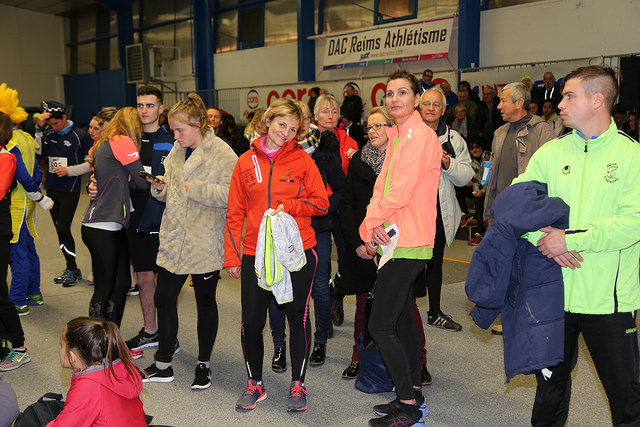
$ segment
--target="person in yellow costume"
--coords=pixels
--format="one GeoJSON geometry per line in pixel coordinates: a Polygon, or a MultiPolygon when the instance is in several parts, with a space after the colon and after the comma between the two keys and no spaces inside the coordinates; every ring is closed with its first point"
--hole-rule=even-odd
{"type": "Polygon", "coordinates": [[[42,193],[39,186],[42,176],[42,172],[35,158],[35,151],[38,145],[31,135],[18,129],[16,125],[28,118],[25,110],[18,106],[19,101],[15,90],[8,88],[4,82],[0,86],[0,110],[11,117],[13,125],[13,136],[7,145],[7,150],[16,156],[16,173],[17,187],[12,191],[11,200],[11,211],[13,236],[10,259],[12,278],[9,296],[16,309],[21,316],[29,314],[29,305],[43,305],[43,298],[40,289],[40,262],[35,248],[34,237],[38,237],[35,228],[35,203],[39,203],[43,209],[48,210],[53,206],[53,201],[42,193]]]}

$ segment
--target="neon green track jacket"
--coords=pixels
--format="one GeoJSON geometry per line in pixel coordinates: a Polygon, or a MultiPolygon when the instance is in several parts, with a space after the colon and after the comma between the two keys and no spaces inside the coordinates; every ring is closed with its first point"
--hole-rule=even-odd
{"type": "MultiPolygon", "coordinates": [[[[570,207],[570,227],[565,237],[568,250],[578,251],[584,259],[581,268],[573,270],[563,267],[565,297],[564,306],[566,312],[589,314],[610,314],[616,312],[630,312],[640,308],[639,262],[640,254],[640,145],[625,134],[618,131],[612,119],[609,129],[601,135],[587,141],[576,131],[551,141],[541,147],[532,157],[525,172],[516,178],[513,183],[534,180],[547,183],[549,197],[561,197],[570,207]]],[[[535,245],[542,233],[536,232],[526,236],[535,245]]]]}

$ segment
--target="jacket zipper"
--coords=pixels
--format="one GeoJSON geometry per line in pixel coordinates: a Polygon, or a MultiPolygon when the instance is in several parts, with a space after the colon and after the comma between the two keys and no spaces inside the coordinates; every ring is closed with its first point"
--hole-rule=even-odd
{"type": "MultiPolygon", "coordinates": [[[[582,210],[582,206],[585,189],[584,180],[585,182],[585,173],[587,169],[588,152],[587,147],[587,141],[585,141],[585,149],[583,157],[583,165],[581,173],[581,178],[582,188],[580,194],[578,206],[578,215],[576,219],[576,223],[580,224],[580,213],[582,210]]],[[[570,312],[572,305],[572,299],[573,293],[575,286],[575,277],[576,276],[572,275],[570,292],[567,306],[570,312]]]]}

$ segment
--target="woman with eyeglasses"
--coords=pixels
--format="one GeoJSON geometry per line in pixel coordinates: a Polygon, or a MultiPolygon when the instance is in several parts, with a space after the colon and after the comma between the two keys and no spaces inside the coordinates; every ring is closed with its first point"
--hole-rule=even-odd
{"type": "Polygon", "coordinates": [[[360,237],[358,229],[365,217],[367,206],[371,199],[376,179],[381,171],[388,143],[387,128],[393,126],[394,121],[385,107],[374,107],[367,118],[365,130],[369,137],[368,142],[352,157],[338,207],[341,213],[341,219],[340,223],[345,242],[346,249],[335,284],[336,292],[346,295],[356,294],[356,308],[354,324],[354,343],[351,362],[342,374],[342,378],[351,379],[356,378],[359,373],[360,360],[356,345],[358,337],[364,328],[365,315],[364,310],[366,298],[376,280],[376,266],[373,260],[374,254],[367,251],[365,243],[360,237]]]}
{"type": "Polygon", "coordinates": [[[447,127],[445,118],[446,100],[444,93],[439,88],[432,88],[422,94],[420,102],[420,113],[425,123],[437,133],[441,147],[441,155],[440,166],[441,172],[439,181],[435,240],[432,258],[427,263],[426,283],[420,284],[427,287],[429,300],[428,325],[452,331],[460,331],[463,327],[448,315],[442,312],[440,305],[442,285],[442,267],[445,244],[450,245],[453,240],[460,222],[461,210],[456,198],[456,192],[455,187],[461,187],[467,184],[474,174],[468,149],[465,141],[459,133],[447,127]]]}
{"type": "Polygon", "coordinates": [[[379,265],[369,321],[369,331],[377,345],[395,387],[397,398],[388,404],[376,405],[373,410],[384,417],[370,420],[370,426],[410,425],[423,419],[421,407],[424,403],[421,380],[421,337],[415,321],[413,305],[413,283],[424,269],[427,261],[432,256],[435,234],[437,192],[442,152],[435,132],[424,123],[417,109],[420,98],[420,85],[414,74],[404,70],[396,70],[388,78],[385,97],[387,107],[396,124],[386,130],[389,143],[382,168],[374,187],[373,196],[367,208],[366,216],[359,229],[360,236],[369,252],[384,256],[377,261],[379,265]],[[393,241],[387,230],[394,230],[393,241]]]}

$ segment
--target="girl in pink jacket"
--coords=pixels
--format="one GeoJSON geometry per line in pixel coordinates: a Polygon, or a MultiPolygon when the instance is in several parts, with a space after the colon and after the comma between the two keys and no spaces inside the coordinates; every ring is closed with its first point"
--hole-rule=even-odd
{"type": "Polygon", "coordinates": [[[103,321],[99,318],[79,317],[68,322],[63,330],[61,338],[60,359],[62,367],[73,370],[71,384],[62,412],[46,427],[69,426],[77,427],[84,426],[128,426],[133,427],[146,426],[144,409],[139,396],[142,389],[142,380],[138,369],[134,362],[117,326],[112,321],[103,321]]]}

